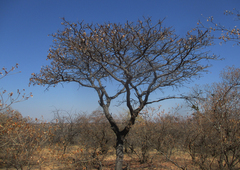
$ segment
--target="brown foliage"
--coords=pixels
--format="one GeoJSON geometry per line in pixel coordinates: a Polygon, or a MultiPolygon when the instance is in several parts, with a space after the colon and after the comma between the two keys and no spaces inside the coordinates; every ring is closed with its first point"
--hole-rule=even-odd
{"type": "Polygon", "coordinates": [[[197,165],[202,169],[237,169],[240,159],[240,117],[239,112],[240,104],[239,100],[240,96],[239,90],[240,80],[240,69],[232,67],[229,67],[223,71],[221,75],[223,81],[219,83],[216,83],[211,86],[207,86],[200,94],[198,93],[199,98],[191,102],[194,106],[195,112],[193,116],[189,121],[188,126],[190,127],[187,138],[186,143],[190,154],[192,158],[193,163],[197,165]]]}
{"type": "Polygon", "coordinates": [[[29,118],[25,119],[16,111],[11,110],[7,112],[0,113],[0,117],[1,121],[0,126],[0,156],[1,164],[3,164],[7,167],[13,167],[17,169],[22,169],[26,166],[28,170],[34,165],[38,164],[42,161],[40,155],[36,160],[35,156],[40,154],[41,150],[50,139],[52,137],[51,128],[46,126],[45,122],[40,122],[36,119],[37,120],[33,121],[29,118]]]}

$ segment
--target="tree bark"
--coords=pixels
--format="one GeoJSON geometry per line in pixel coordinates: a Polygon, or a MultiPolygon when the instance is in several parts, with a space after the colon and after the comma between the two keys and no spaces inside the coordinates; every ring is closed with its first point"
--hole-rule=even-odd
{"type": "Polygon", "coordinates": [[[123,164],[123,155],[124,157],[123,151],[124,137],[125,139],[124,135],[120,134],[117,134],[116,149],[116,165],[115,170],[122,170],[123,164]]]}

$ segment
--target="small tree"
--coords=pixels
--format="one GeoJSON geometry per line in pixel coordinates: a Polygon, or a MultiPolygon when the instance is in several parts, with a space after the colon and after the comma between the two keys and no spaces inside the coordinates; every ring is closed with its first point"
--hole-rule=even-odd
{"type": "MultiPolygon", "coordinates": [[[[22,93],[26,90],[24,88],[21,92],[18,88],[17,92],[17,96],[14,97],[14,93],[12,92],[8,93],[8,94],[6,97],[7,92],[6,90],[0,91],[0,112],[2,112],[4,111],[12,105],[12,104],[26,100],[30,97],[33,97],[32,93],[28,94],[30,95],[26,95],[25,93],[22,93]]],[[[13,73],[16,68],[18,68],[18,64],[17,64],[14,66],[9,70],[7,68],[3,67],[1,71],[0,69],[0,80],[7,76],[16,73],[13,73]]],[[[18,71],[17,73],[19,73],[18,71]]]]}
{"type": "Polygon", "coordinates": [[[81,115],[72,115],[68,112],[59,110],[56,110],[52,113],[54,113],[54,117],[53,124],[55,126],[56,130],[54,133],[54,140],[53,142],[59,143],[63,148],[63,153],[64,155],[66,151],[68,146],[74,143],[74,139],[80,132],[81,134],[81,129],[77,127],[79,126],[78,119],[82,118],[79,116],[81,115]]]}
{"type": "Polygon", "coordinates": [[[205,89],[200,90],[196,90],[194,95],[199,97],[194,100],[191,100],[190,102],[195,112],[191,121],[188,126],[192,129],[186,134],[189,136],[186,142],[189,152],[192,158],[192,162],[198,166],[202,169],[234,169],[239,168],[240,154],[240,116],[239,112],[240,106],[240,92],[239,88],[240,84],[240,68],[229,67],[221,73],[222,82],[212,84],[211,86],[206,86],[205,89]]]}
{"type": "Polygon", "coordinates": [[[205,47],[211,45],[211,38],[208,33],[195,29],[188,32],[184,38],[181,38],[175,34],[173,29],[169,27],[163,27],[162,21],[158,21],[156,25],[152,25],[150,17],[136,23],[128,22],[124,24],[109,23],[99,24],[85,24],[84,22],[72,23],[68,22],[63,18],[62,24],[66,28],[52,35],[54,39],[54,45],[49,49],[49,53],[47,59],[52,61],[51,64],[43,67],[38,74],[33,73],[29,83],[41,85],[55,86],[59,83],[68,82],[75,82],[84,87],[93,88],[97,92],[99,99],[99,104],[102,108],[106,117],[110,124],[112,129],[116,135],[116,169],[122,169],[123,157],[123,143],[126,136],[134,124],[139,113],[146,105],[168,99],[178,98],[175,96],[170,96],[159,98],[155,100],[150,100],[150,94],[166,87],[179,86],[193,78],[199,75],[200,72],[205,71],[208,65],[203,64],[203,60],[214,59],[218,58],[203,51],[205,47]],[[126,104],[131,116],[124,128],[120,129],[116,122],[110,113],[109,108],[112,101],[121,95],[125,95],[125,99],[121,102],[126,104]],[[110,94],[107,89],[111,82],[116,87],[115,94],[110,94]]]}
{"type": "Polygon", "coordinates": [[[48,127],[46,123],[38,121],[37,119],[33,120],[29,118],[22,118],[20,113],[16,111],[11,111],[11,116],[8,112],[6,113],[0,113],[0,120],[4,119],[5,120],[0,122],[0,159],[2,164],[8,168],[13,167],[18,170],[19,169],[23,170],[24,169],[31,169],[35,165],[41,166],[41,164],[44,160],[40,153],[42,149],[45,145],[52,137],[52,132],[51,134],[52,128],[48,127]]]}

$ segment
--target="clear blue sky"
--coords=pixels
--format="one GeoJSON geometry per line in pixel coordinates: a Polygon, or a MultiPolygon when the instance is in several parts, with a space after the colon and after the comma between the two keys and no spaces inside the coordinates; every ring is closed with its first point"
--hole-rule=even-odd
{"type": "MultiPolygon", "coordinates": [[[[34,97],[26,101],[13,105],[13,108],[19,110],[23,116],[38,117],[42,116],[49,121],[52,117],[52,111],[56,109],[61,109],[74,112],[90,112],[98,108],[98,99],[95,91],[85,88],[78,88],[78,84],[65,84],[64,87],[60,85],[47,91],[41,86],[34,86],[28,87],[29,79],[33,72],[39,72],[42,65],[49,64],[46,60],[48,50],[52,42],[52,38],[46,35],[54,33],[61,28],[61,17],[65,17],[69,21],[75,22],[84,20],[85,22],[96,23],[112,22],[123,23],[127,20],[131,21],[135,21],[142,18],[142,16],[151,16],[153,21],[165,18],[165,26],[172,26],[178,34],[184,35],[186,31],[196,26],[199,19],[205,21],[205,17],[214,16],[215,22],[231,27],[239,24],[240,22],[233,21],[232,17],[228,17],[223,15],[224,10],[231,10],[234,8],[240,9],[240,0],[0,0],[0,67],[5,67],[10,69],[15,63],[19,63],[19,69],[15,70],[22,73],[9,76],[0,81],[0,88],[5,89],[9,92],[16,92],[17,89],[26,89],[27,93],[32,92],[34,97]]],[[[239,46],[233,47],[230,43],[222,46],[217,45],[210,48],[214,54],[219,55],[226,59],[222,61],[209,62],[213,65],[210,69],[210,73],[203,75],[203,77],[186,86],[191,87],[195,84],[204,84],[219,81],[219,72],[226,66],[230,66],[234,65],[238,68],[240,63],[239,54],[240,50],[239,46]]],[[[178,102],[164,102],[164,106],[168,107],[173,103],[178,102]]],[[[186,88],[175,92],[177,94],[187,91],[186,88]]],[[[171,89],[164,94],[173,91],[171,89]]],[[[112,108],[112,112],[116,111],[112,108]]]]}

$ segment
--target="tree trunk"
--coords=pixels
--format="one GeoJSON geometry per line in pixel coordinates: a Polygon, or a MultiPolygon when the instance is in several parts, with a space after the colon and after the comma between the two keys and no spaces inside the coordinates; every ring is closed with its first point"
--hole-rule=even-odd
{"type": "Polygon", "coordinates": [[[125,153],[128,153],[128,143],[126,138],[124,141],[124,149],[125,153]]]}
{"type": "Polygon", "coordinates": [[[123,148],[124,138],[126,138],[122,135],[117,134],[116,153],[116,165],[115,170],[122,170],[123,164],[123,155],[124,157],[123,152],[123,148]]]}

